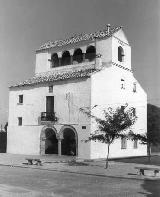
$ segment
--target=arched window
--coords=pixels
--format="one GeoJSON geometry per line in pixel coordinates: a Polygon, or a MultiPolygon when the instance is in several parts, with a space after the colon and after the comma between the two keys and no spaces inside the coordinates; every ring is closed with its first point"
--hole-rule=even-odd
{"type": "Polygon", "coordinates": [[[88,61],[93,61],[96,57],[96,50],[94,46],[89,46],[86,51],[85,58],[86,59],[90,60],[88,61]]]}
{"type": "Polygon", "coordinates": [[[83,54],[81,49],[79,48],[75,50],[73,56],[73,61],[78,61],[76,62],[81,63],[83,60],[83,54]]]}
{"type": "Polygon", "coordinates": [[[123,62],[124,60],[124,51],[122,47],[120,45],[118,48],[118,61],[123,62]]]}
{"type": "Polygon", "coordinates": [[[62,66],[66,65],[70,65],[71,63],[71,59],[69,51],[65,51],[65,53],[64,51],[62,55],[61,64],[62,66]]]}
{"type": "Polygon", "coordinates": [[[58,67],[59,65],[59,59],[57,53],[54,53],[53,55],[52,53],[51,60],[52,67],[58,67]]]}

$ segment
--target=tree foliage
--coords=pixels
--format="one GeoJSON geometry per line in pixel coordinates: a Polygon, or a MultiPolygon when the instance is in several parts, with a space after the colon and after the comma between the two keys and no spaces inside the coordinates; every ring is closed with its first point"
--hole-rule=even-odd
{"type": "Polygon", "coordinates": [[[92,118],[96,121],[97,125],[97,130],[96,130],[92,133],[90,135],[86,142],[93,140],[94,141],[98,141],[104,143],[108,145],[108,149],[106,161],[106,168],[108,168],[108,164],[109,150],[110,146],[115,140],[119,138],[126,137],[127,135],[125,131],[131,127],[135,122],[137,117],[135,115],[133,112],[134,109],[133,108],[129,108],[128,110],[128,106],[126,103],[126,105],[122,107],[124,108],[120,107],[115,108],[117,109],[109,108],[108,109],[103,111],[104,118],[100,118],[92,114],[91,112],[81,108],[80,110],[86,114],[87,114],[87,116],[92,118]]]}
{"type": "Polygon", "coordinates": [[[145,133],[141,134],[137,134],[133,133],[132,135],[132,139],[134,140],[138,140],[142,143],[141,144],[147,145],[147,150],[149,158],[149,162],[150,161],[151,151],[151,146],[156,146],[160,144],[160,108],[150,104],[148,104],[147,107],[147,131],[145,133]]]}
{"type": "Polygon", "coordinates": [[[156,106],[149,104],[147,106],[147,142],[149,142],[153,145],[157,145],[160,144],[160,108],[156,106]]]}

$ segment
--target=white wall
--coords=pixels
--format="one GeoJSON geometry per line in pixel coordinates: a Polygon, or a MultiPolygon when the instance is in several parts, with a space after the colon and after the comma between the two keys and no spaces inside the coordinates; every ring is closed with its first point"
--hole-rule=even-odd
{"type": "MultiPolygon", "coordinates": [[[[45,125],[37,125],[33,126],[10,126],[8,127],[7,144],[7,153],[19,154],[38,155],[40,154],[40,138],[41,132],[44,126],[45,125]]],[[[86,140],[88,137],[90,131],[90,127],[89,123],[87,126],[85,123],[86,129],[82,129],[82,126],[85,124],[80,124],[78,125],[71,125],[74,127],[78,134],[78,157],[83,159],[86,158],[86,159],[90,158],[90,143],[85,143],[84,140],[86,140]]],[[[63,125],[58,124],[54,125],[54,126],[57,132],[59,132],[63,126],[63,125]]]]}
{"type": "MultiPolygon", "coordinates": [[[[105,110],[109,107],[115,108],[124,104],[127,103],[130,105],[127,107],[132,107],[136,108],[136,114],[138,118],[137,121],[133,127],[133,131],[139,133],[143,133],[147,131],[147,99],[146,94],[141,87],[137,81],[134,77],[132,73],[116,66],[112,66],[101,71],[91,76],[91,106],[99,105],[91,111],[98,117],[102,117],[103,110],[105,110]],[[121,77],[125,78],[125,89],[121,89],[121,77]],[[135,81],[137,84],[137,92],[133,92],[133,84],[135,81]]],[[[139,145],[137,149],[133,149],[133,142],[128,142],[128,149],[121,149],[121,143],[117,140],[111,147],[110,153],[110,157],[132,156],[141,155],[146,155],[146,146],[139,145]]],[[[107,149],[106,145],[99,143],[91,142],[91,158],[99,158],[106,157],[106,153],[107,149]]],[[[92,120],[91,129],[93,133],[96,129],[96,125],[92,120]]]]}
{"type": "Polygon", "coordinates": [[[7,141],[7,153],[22,154],[26,154],[31,155],[29,154],[38,155],[40,152],[40,132],[43,126],[18,126],[8,126],[7,141]]]}
{"type": "Polygon", "coordinates": [[[102,64],[105,65],[109,65],[107,64],[111,63],[112,55],[112,49],[111,51],[112,47],[112,39],[110,36],[110,38],[103,40],[99,40],[101,41],[97,40],[96,43],[96,52],[97,54],[101,54],[102,55],[101,60],[102,58],[102,64]]]}
{"type": "Polygon", "coordinates": [[[36,136],[38,135],[39,137],[42,129],[38,120],[40,118],[41,112],[46,112],[46,96],[54,96],[55,100],[55,111],[58,118],[58,122],[54,125],[57,129],[58,133],[63,125],[72,125],[77,129],[79,145],[78,150],[79,156],[89,157],[89,145],[81,141],[86,139],[89,134],[90,130],[90,120],[86,116],[86,115],[79,111],[79,108],[84,107],[90,107],[90,79],[81,79],[77,80],[73,80],[53,83],[53,93],[49,93],[47,84],[43,86],[39,85],[27,87],[11,89],[9,97],[9,116],[8,139],[8,146],[7,151],[13,153],[34,154],[39,153],[39,146],[40,138],[36,136]],[[18,104],[18,99],[20,94],[23,94],[23,104],[18,104]],[[18,117],[22,117],[23,121],[22,126],[18,126],[18,117]],[[66,99],[66,95],[70,92],[70,99],[68,100],[66,99]],[[86,129],[82,130],[82,126],[86,126],[86,129]],[[84,151],[88,148],[88,152],[84,151]],[[23,147],[21,150],[21,144],[23,147]]]}
{"type": "Polygon", "coordinates": [[[60,123],[87,123],[85,118],[83,114],[78,111],[80,107],[90,107],[90,79],[82,79],[78,80],[74,80],[52,83],[41,86],[41,85],[32,86],[24,88],[18,88],[10,90],[9,103],[9,125],[17,126],[17,117],[23,117],[23,125],[38,125],[38,118],[42,112],[46,112],[46,96],[54,96],[55,104],[55,111],[60,123]],[[18,104],[18,99],[20,94],[23,94],[23,104],[18,104]],[[53,85],[53,93],[49,93],[48,88],[49,85],[53,85]],[[68,92],[70,94],[70,98],[71,99],[67,100],[67,96],[68,92]]]}
{"type": "MultiPolygon", "coordinates": [[[[136,150],[133,146],[133,141],[129,140],[127,140],[127,148],[125,149],[121,149],[121,141],[119,138],[117,141],[116,139],[112,145],[111,143],[110,149],[109,158],[114,158],[127,157],[138,156],[142,156],[147,155],[146,148],[146,146],[141,144],[138,141],[138,147],[136,150]]],[[[106,158],[107,154],[108,148],[106,144],[104,144],[97,142],[91,142],[91,159],[100,158],[106,158]]]]}

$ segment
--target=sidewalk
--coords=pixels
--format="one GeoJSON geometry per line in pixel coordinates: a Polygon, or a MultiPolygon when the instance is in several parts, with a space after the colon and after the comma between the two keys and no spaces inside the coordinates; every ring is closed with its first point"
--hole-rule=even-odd
{"type": "MultiPolygon", "coordinates": [[[[144,166],[143,164],[129,163],[120,162],[116,160],[114,161],[109,161],[109,168],[107,169],[104,168],[105,164],[105,161],[91,161],[83,162],[78,161],[75,163],[69,162],[76,158],[72,157],[70,157],[64,156],[60,157],[55,155],[41,156],[35,156],[8,154],[4,153],[0,153],[0,165],[16,167],[38,169],[52,171],[57,171],[88,175],[95,176],[110,177],[135,179],[142,180],[146,179],[153,180],[160,180],[160,173],[158,173],[156,177],[153,176],[153,172],[146,171],[147,176],[141,176],[137,174],[137,170],[134,168],[137,166],[144,166]],[[42,166],[31,165],[27,165],[24,163],[28,162],[24,159],[27,158],[37,158],[41,159],[42,163],[42,166]]],[[[151,166],[153,167],[153,165],[149,165],[151,166]]]]}

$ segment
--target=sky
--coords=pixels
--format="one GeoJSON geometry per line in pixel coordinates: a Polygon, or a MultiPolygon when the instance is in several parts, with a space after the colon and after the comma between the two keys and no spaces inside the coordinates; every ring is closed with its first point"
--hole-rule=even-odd
{"type": "Polygon", "coordinates": [[[0,0],[0,124],[4,125],[8,117],[8,110],[9,86],[29,78],[34,75],[35,67],[35,50],[37,49],[48,40],[52,40],[63,39],[72,35],[84,32],[88,33],[103,29],[107,24],[111,24],[111,26],[122,26],[132,48],[132,68],[134,72],[134,75],[146,92],[148,96],[148,102],[157,106],[160,106],[160,64],[159,66],[160,60],[159,54],[160,48],[160,40],[158,37],[160,34],[160,0],[0,0]]]}

